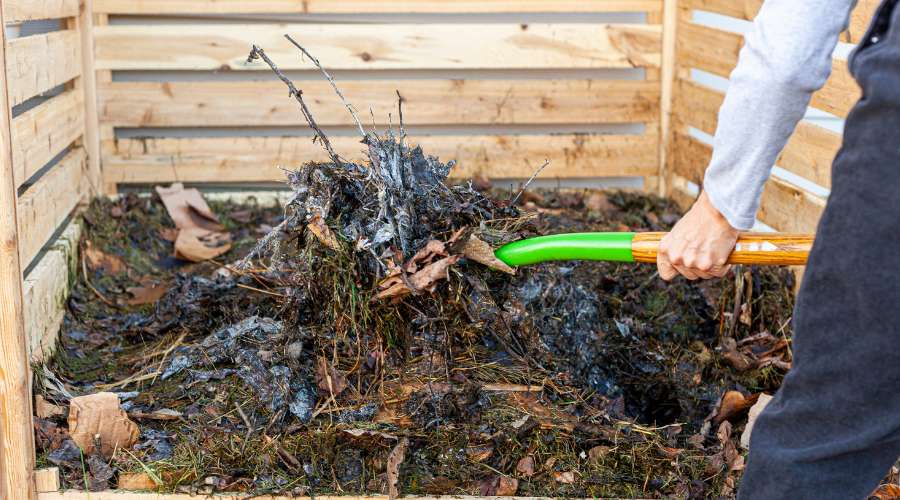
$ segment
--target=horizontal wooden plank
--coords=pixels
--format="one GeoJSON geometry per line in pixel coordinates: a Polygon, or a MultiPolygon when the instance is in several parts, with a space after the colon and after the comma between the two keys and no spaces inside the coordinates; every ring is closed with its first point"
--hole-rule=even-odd
{"type": "MultiPolygon", "coordinates": [[[[404,96],[404,122],[411,125],[432,124],[494,124],[635,123],[659,120],[659,83],[642,81],[576,80],[392,80],[388,81],[354,81],[340,82],[341,89],[349,101],[363,109],[370,110],[380,124],[388,123],[390,115],[396,122],[397,110],[396,89],[404,96]]],[[[287,97],[282,82],[132,82],[102,83],[99,90],[101,122],[119,127],[260,126],[286,126],[305,125],[296,103],[287,97]]],[[[320,126],[352,125],[352,119],[328,82],[303,82],[300,86],[320,126]]],[[[367,110],[365,114],[368,125],[370,114],[367,110]]]]}
{"type": "Polygon", "coordinates": [[[17,214],[19,233],[19,246],[20,258],[24,268],[28,265],[72,211],[79,201],[83,190],[83,172],[86,156],[83,148],[77,148],[67,155],[47,173],[43,176],[18,199],[17,214]]]}
{"type": "Polygon", "coordinates": [[[23,287],[25,326],[31,362],[38,363],[49,358],[55,349],[57,336],[66,308],[66,299],[69,297],[71,278],[76,269],[78,244],[81,233],[80,222],[72,221],[25,278],[23,287]]]}
{"type": "MultiPolygon", "coordinates": [[[[728,32],[689,22],[682,22],[679,26],[677,61],[684,68],[694,68],[727,78],[737,63],[740,50],[743,44],[743,35],[728,32]]],[[[852,107],[860,97],[860,89],[849,72],[846,61],[834,58],[832,66],[832,73],[822,89],[813,95],[811,106],[841,117],[846,117],[852,107]]]]}
{"type": "Polygon", "coordinates": [[[324,14],[387,13],[532,13],[555,12],[659,12],[662,8],[662,0],[437,0],[234,0],[94,0],[95,12],[111,14],[156,15],[191,14],[240,14],[263,13],[324,14]]]}
{"type": "Polygon", "coordinates": [[[14,39],[8,42],[6,62],[10,105],[15,106],[30,98],[50,90],[80,75],[81,67],[80,38],[75,30],[64,30],[14,39]]]}
{"type": "Polygon", "coordinates": [[[856,44],[860,43],[873,19],[878,7],[882,2],[882,0],[858,0],[856,6],[851,15],[851,20],[849,28],[841,37],[841,41],[856,44]]]}
{"type": "Polygon", "coordinates": [[[12,145],[13,173],[16,186],[20,185],[33,175],[83,134],[84,128],[84,105],[83,92],[79,89],[70,89],[13,119],[12,128],[12,145]]]}
{"type": "Polygon", "coordinates": [[[689,181],[698,185],[702,185],[705,172],[712,155],[712,147],[691,136],[686,133],[676,131],[673,136],[672,171],[689,181]]]}
{"type": "Polygon", "coordinates": [[[26,21],[72,17],[79,15],[79,0],[3,0],[3,15],[5,23],[9,24],[18,23],[26,21]]]}
{"type": "MultiPolygon", "coordinates": [[[[452,176],[462,178],[480,174],[493,178],[527,178],[547,159],[552,162],[542,175],[550,178],[654,175],[657,171],[657,135],[629,136],[598,135],[510,136],[437,136],[410,138],[410,142],[420,144],[428,154],[437,156],[446,161],[457,159],[458,165],[452,176]]],[[[154,183],[178,180],[185,182],[263,182],[284,180],[284,172],[278,167],[295,168],[309,161],[323,161],[327,158],[318,144],[313,144],[309,138],[285,137],[258,138],[125,139],[117,141],[119,154],[105,158],[105,183],[154,183]]],[[[331,139],[335,149],[349,159],[361,158],[363,147],[357,138],[337,137],[331,139]]]]}
{"type": "Polygon", "coordinates": [[[268,70],[264,62],[247,63],[247,57],[251,44],[259,44],[283,70],[315,68],[282,36],[287,33],[313,52],[329,69],[487,69],[608,68],[658,67],[660,62],[661,26],[633,24],[593,25],[581,24],[502,24],[432,25],[394,24],[390,25],[316,24],[193,24],[189,25],[121,25],[95,27],[96,69],[125,70],[268,70]]]}
{"type": "Polygon", "coordinates": [[[826,200],[802,189],[786,181],[773,177],[766,184],[761,200],[761,207],[758,215],[758,219],[779,231],[800,233],[815,232],[820,218],[826,204],[826,200]]]}
{"type": "MultiPolygon", "coordinates": [[[[801,121],[776,162],[777,165],[826,188],[831,187],[831,164],[841,144],[841,135],[809,122],[801,121]]],[[[692,126],[710,135],[715,134],[719,109],[724,101],[724,94],[691,81],[679,81],[674,103],[675,112],[678,122],[688,126],[692,126]]]]}

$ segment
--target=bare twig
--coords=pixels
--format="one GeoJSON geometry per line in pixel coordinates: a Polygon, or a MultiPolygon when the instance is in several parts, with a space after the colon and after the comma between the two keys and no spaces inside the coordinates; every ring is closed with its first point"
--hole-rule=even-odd
{"type": "Polygon", "coordinates": [[[307,50],[293,39],[289,34],[284,34],[285,38],[290,42],[315,64],[327,79],[339,97],[346,107],[356,123],[362,136],[365,138],[367,136],[354,108],[352,106],[345,98],[333,78],[325,69],[316,58],[311,55],[307,50]]]}
{"type": "Polygon", "coordinates": [[[399,127],[400,133],[400,138],[399,142],[401,146],[406,135],[404,127],[403,118],[403,102],[404,100],[398,89],[396,93],[398,100],[399,127]]]}
{"type": "Polygon", "coordinates": [[[510,204],[513,205],[515,204],[528,187],[543,170],[550,164],[550,160],[545,160],[544,164],[534,172],[530,179],[524,184],[518,194],[511,200],[510,204]]]}
{"type": "Polygon", "coordinates": [[[280,71],[276,64],[265,54],[264,50],[256,45],[253,45],[251,52],[248,57],[248,63],[260,58],[267,63],[270,67],[289,89],[289,95],[297,100],[301,107],[301,111],[310,127],[314,130],[316,136],[322,143],[335,165],[341,166],[343,163],[335,152],[328,139],[316,123],[311,113],[302,97],[302,93],[284,73],[280,71]]]}

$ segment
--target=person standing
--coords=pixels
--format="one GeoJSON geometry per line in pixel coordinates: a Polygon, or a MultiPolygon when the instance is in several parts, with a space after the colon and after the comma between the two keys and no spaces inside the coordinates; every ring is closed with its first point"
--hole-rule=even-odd
{"type": "MultiPolygon", "coordinates": [[[[849,60],[850,71],[862,89],[862,97],[846,118],[842,146],[832,165],[832,190],[819,226],[794,313],[793,366],[782,386],[755,424],[748,461],[739,492],[740,499],[863,499],[869,495],[900,455],[900,359],[895,355],[900,339],[900,11],[897,0],[884,0],[869,29],[849,60]]],[[[856,3],[852,0],[766,0],[747,36],[719,115],[712,156],[698,200],[661,243],[658,264],[660,276],[668,281],[680,274],[690,279],[721,277],[729,270],[726,262],[740,232],[753,226],[762,190],[777,157],[807,109],[812,93],[822,87],[830,74],[832,53],[856,3]]]]}

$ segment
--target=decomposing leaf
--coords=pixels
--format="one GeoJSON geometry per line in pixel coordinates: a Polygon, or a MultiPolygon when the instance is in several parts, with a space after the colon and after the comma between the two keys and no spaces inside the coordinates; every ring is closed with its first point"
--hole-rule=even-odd
{"type": "Polygon", "coordinates": [[[59,416],[65,415],[65,409],[59,406],[49,402],[42,396],[38,394],[39,395],[35,395],[34,404],[34,412],[37,417],[43,419],[50,419],[59,416]]]}
{"type": "Polygon", "coordinates": [[[774,397],[762,392],[759,396],[755,404],[750,408],[748,416],[748,421],[741,436],[741,446],[746,449],[749,449],[752,430],[758,417],[774,397]]]}
{"type": "Polygon", "coordinates": [[[204,229],[210,231],[223,231],[224,227],[219,222],[218,218],[210,209],[199,190],[193,188],[187,189],[180,183],[176,183],[167,188],[157,185],[156,191],[160,197],[167,211],[178,229],[204,229]]]}
{"type": "Polygon", "coordinates": [[[494,450],[493,446],[489,445],[485,445],[481,446],[470,446],[466,448],[466,455],[470,461],[478,463],[483,462],[488,459],[492,455],[494,450]]]}
{"type": "Polygon", "coordinates": [[[449,279],[448,269],[459,261],[460,256],[451,256],[439,260],[425,266],[420,270],[408,276],[409,286],[401,276],[395,276],[387,279],[380,285],[381,291],[375,296],[375,300],[400,297],[407,295],[413,292],[427,291],[432,292],[439,281],[449,279]]]}
{"type": "Polygon", "coordinates": [[[132,298],[124,302],[129,305],[140,305],[156,303],[165,295],[169,288],[167,284],[157,282],[149,277],[140,279],[139,286],[127,288],[127,292],[131,294],[132,298]]]}
{"type": "Polygon", "coordinates": [[[151,476],[145,473],[123,473],[118,474],[118,489],[121,490],[139,491],[146,490],[156,490],[158,486],[151,476]]]}
{"type": "Polygon", "coordinates": [[[593,462],[598,462],[610,452],[612,448],[608,446],[599,445],[592,448],[588,451],[588,455],[589,459],[593,462]]]}
{"type": "Polygon", "coordinates": [[[101,447],[101,454],[107,458],[111,457],[116,448],[130,448],[137,440],[139,436],[139,430],[137,425],[129,419],[125,411],[120,408],[118,396],[113,393],[102,392],[84,396],[76,397],[71,400],[68,421],[70,436],[86,455],[93,453],[95,449],[94,437],[99,436],[101,447]]]}
{"type": "Polygon", "coordinates": [[[340,249],[340,244],[337,238],[329,227],[325,223],[320,216],[316,215],[307,225],[307,229],[312,233],[321,244],[330,249],[336,251],[340,249]]]}
{"type": "Polygon", "coordinates": [[[491,246],[474,235],[471,235],[468,239],[462,249],[463,256],[468,259],[484,265],[492,269],[507,273],[511,275],[515,275],[515,269],[506,264],[495,256],[494,250],[491,246]]]}
{"type": "Polygon", "coordinates": [[[223,233],[197,228],[189,228],[180,230],[175,243],[175,257],[194,262],[201,262],[215,258],[229,251],[231,247],[231,239],[229,234],[223,233]]]}
{"type": "Polygon", "coordinates": [[[409,444],[408,438],[404,437],[392,450],[388,455],[386,472],[387,476],[389,500],[394,500],[399,497],[399,490],[398,486],[400,478],[400,468],[405,459],[405,455],[409,444]]]}
{"type": "Polygon", "coordinates": [[[575,481],[575,476],[573,471],[565,471],[563,472],[554,472],[553,475],[554,480],[562,484],[573,484],[575,481]]]}
{"type": "Polygon", "coordinates": [[[346,378],[323,357],[319,357],[316,374],[316,382],[319,389],[334,396],[338,396],[347,388],[348,384],[346,378]]]}
{"type": "Polygon", "coordinates": [[[118,256],[108,254],[94,247],[90,241],[87,241],[84,252],[88,267],[92,270],[97,271],[101,271],[106,274],[117,274],[123,272],[126,268],[124,261],[118,256]]]}
{"type": "Polygon", "coordinates": [[[535,472],[535,462],[533,456],[526,456],[519,460],[516,467],[516,471],[526,477],[531,477],[535,472]]]}
{"type": "Polygon", "coordinates": [[[726,420],[732,420],[744,414],[757,400],[758,394],[746,398],[738,391],[727,391],[722,397],[719,403],[716,414],[712,421],[715,426],[726,420]]]}
{"type": "Polygon", "coordinates": [[[486,497],[507,496],[513,496],[517,492],[518,486],[518,480],[511,477],[494,475],[484,479],[479,482],[479,491],[481,495],[486,497]]]}

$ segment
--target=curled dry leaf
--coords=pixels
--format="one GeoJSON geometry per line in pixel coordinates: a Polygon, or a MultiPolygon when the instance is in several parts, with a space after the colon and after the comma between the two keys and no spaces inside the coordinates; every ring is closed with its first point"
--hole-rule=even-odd
{"type": "Polygon", "coordinates": [[[131,294],[132,298],[124,302],[129,305],[140,305],[156,303],[165,295],[169,288],[167,284],[159,283],[148,277],[144,277],[140,282],[139,286],[127,288],[127,292],[131,294]]]}
{"type": "Polygon", "coordinates": [[[404,437],[392,450],[388,456],[386,472],[388,485],[388,492],[390,500],[393,500],[399,497],[399,490],[398,485],[400,478],[400,469],[405,459],[405,455],[409,444],[408,438],[404,437]]]}
{"type": "Polygon", "coordinates": [[[89,240],[85,247],[84,254],[89,268],[94,271],[101,271],[106,274],[117,274],[123,272],[126,268],[124,261],[118,256],[108,254],[94,247],[89,240]]]}
{"type": "Polygon", "coordinates": [[[39,418],[44,419],[50,419],[59,416],[65,415],[65,409],[59,406],[49,402],[42,396],[38,394],[39,395],[35,395],[34,408],[35,415],[39,418]]]}
{"type": "Polygon", "coordinates": [[[346,378],[323,357],[319,357],[316,374],[316,380],[318,388],[336,397],[346,389],[348,385],[346,378]]]}
{"type": "Polygon", "coordinates": [[[321,244],[330,249],[336,251],[340,249],[340,244],[337,238],[329,227],[325,223],[320,216],[316,215],[307,226],[307,228],[316,238],[321,244]]]}
{"type": "Polygon", "coordinates": [[[202,228],[211,231],[221,231],[225,228],[219,222],[218,218],[210,209],[200,192],[196,188],[187,189],[180,183],[176,183],[167,188],[160,186],[155,188],[170,216],[178,229],[202,228]]]}
{"type": "Polygon", "coordinates": [[[516,471],[526,477],[530,477],[534,475],[535,469],[535,462],[533,456],[526,456],[518,461],[516,468],[516,471]]]}
{"type": "Polygon", "coordinates": [[[95,452],[94,437],[99,435],[102,455],[107,458],[111,457],[116,448],[130,448],[137,440],[139,436],[139,430],[137,425],[129,419],[127,413],[120,407],[118,395],[107,392],[102,392],[85,396],[75,397],[70,402],[70,409],[68,419],[69,433],[74,442],[88,455],[95,452]]]}
{"type": "Polygon", "coordinates": [[[494,450],[493,446],[487,445],[481,446],[471,446],[466,448],[466,454],[470,461],[478,463],[484,462],[486,460],[492,455],[494,450]]]}
{"type": "Polygon", "coordinates": [[[745,398],[739,391],[727,391],[720,400],[716,414],[712,421],[715,426],[726,420],[732,420],[741,416],[756,402],[759,395],[753,395],[745,398]]]}
{"type": "Polygon", "coordinates": [[[413,274],[408,276],[408,280],[412,288],[399,276],[395,276],[387,279],[380,285],[381,291],[373,298],[377,300],[402,297],[413,292],[429,291],[430,292],[434,290],[438,282],[449,278],[449,268],[460,260],[460,256],[450,256],[427,265],[413,274]]]}
{"type": "Polygon", "coordinates": [[[510,477],[494,475],[479,481],[479,492],[481,496],[489,497],[504,496],[514,496],[518,488],[518,480],[510,477]]]}
{"type": "Polygon", "coordinates": [[[575,481],[575,476],[573,471],[565,471],[563,472],[554,472],[553,475],[554,480],[561,484],[573,484],[575,481]]]}
{"type": "Polygon", "coordinates": [[[229,251],[231,247],[231,239],[229,234],[223,233],[197,228],[181,229],[175,242],[175,257],[194,262],[201,262],[215,258],[229,251]]]}
{"type": "Polygon", "coordinates": [[[511,275],[515,275],[515,269],[511,267],[496,257],[494,250],[491,246],[474,235],[471,235],[468,239],[462,249],[463,256],[468,259],[484,265],[492,269],[506,273],[511,275]]]}

